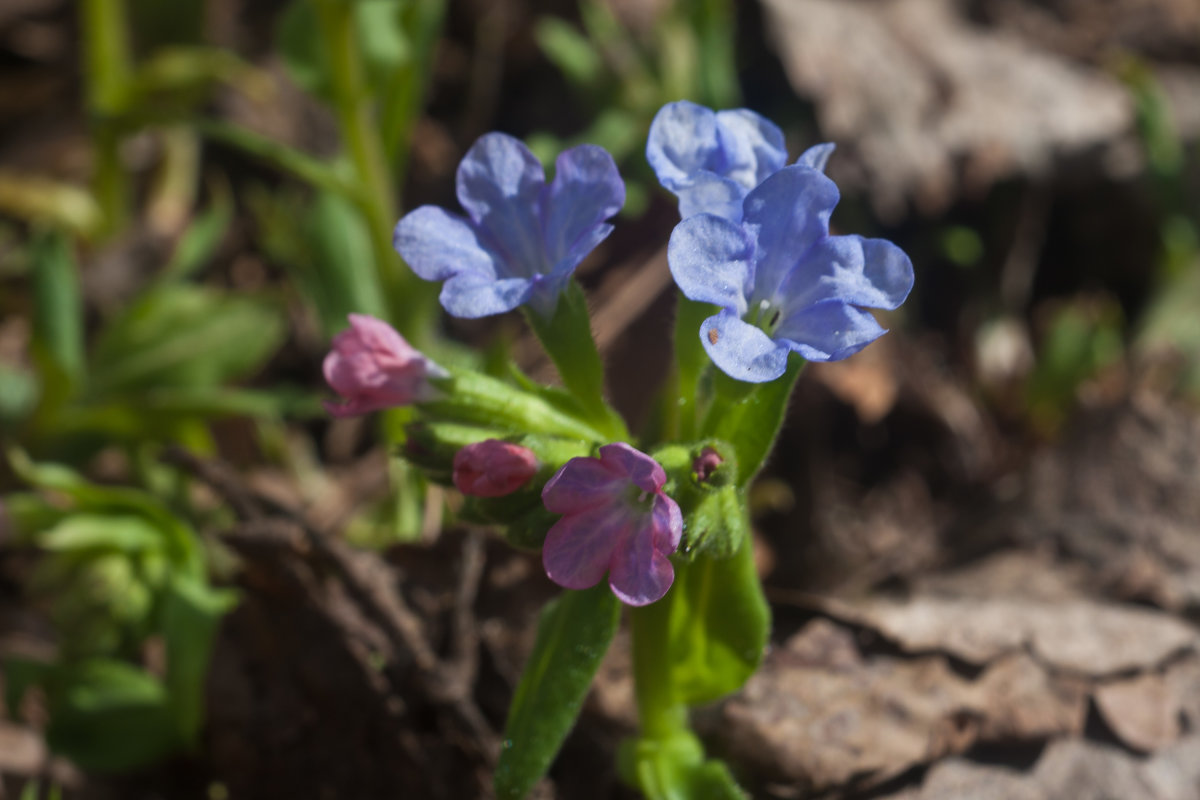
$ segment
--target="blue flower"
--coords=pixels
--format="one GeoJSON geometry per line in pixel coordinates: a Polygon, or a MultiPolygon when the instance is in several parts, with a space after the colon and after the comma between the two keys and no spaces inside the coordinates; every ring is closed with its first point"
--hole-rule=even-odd
{"type": "Polygon", "coordinates": [[[913,284],[913,267],[905,253],[888,240],[829,235],[829,218],[840,197],[836,185],[817,169],[799,165],[782,168],[746,195],[740,222],[707,213],[685,219],[675,227],[669,243],[668,260],[672,275],[683,293],[693,300],[720,305],[723,310],[703,322],[700,333],[703,346],[717,367],[732,377],[749,382],[768,382],[784,374],[789,352],[795,351],[810,361],[836,361],[852,355],[886,332],[864,308],[895,309],[905,300],[913,284]]]}
{"type": "MultiPolygon", "coordinates": [[[[772,122],[747,109],[726,110],[717,112],[688,101],[678,101],[663,106],[656,115],[649,132],[646,155],[661,184],[678,197],[680,216],[685,219],[699,213],[710,213],[736,222],[742,218],[743,201],[747,194],[769,176],[785,166],[787,155],[783,134],[772,122]]],[[[822,143],[806,151],[796,163],[822,171],[835,146],[822,143]]]]}
{"type": "Polygon", "coordinates": [[[605,221],[624,206],[625,188],[611,156],[602,147],[581,144],[558,155],[554,180],[547,186],[543,167],[522,142],[501,132],[482,136],[462,159],[457,172],[457,197],[468,215],[464,217],[434,206],[421,206],[403,217],[394,229],[394,247],[419,277],[444,282],[439,301],[452,316],[474,318],[507,312],[527,302],[538,315],[552,316],[559,296],[577,266],[613,229],[605,221]]]}

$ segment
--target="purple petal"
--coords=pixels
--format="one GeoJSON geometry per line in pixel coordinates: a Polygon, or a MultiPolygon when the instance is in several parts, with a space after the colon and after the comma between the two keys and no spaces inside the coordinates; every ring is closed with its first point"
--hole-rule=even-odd
{"type": "Polygon", "coordinates": [[[754,275],[754,291],[750,299],[752,304],[759,299],[772,300],[787,274],[805,255],[810,248],[828,234],[829,217],[839,198],[837,186],[821,173],[806,167],[790,166],[769,177],[746,197],[743,224],[756,238],[756,259],[754,275]]]}
{"type": "Polygon", "coordinates": [[[543,167],[522,142],[503,133],[489,133],[479,138],[460,163],[457,174],[457,193],[460,202],[472,220],[483,230],[485,246],[503,256],[503,269],[496,271],[503,277],[528,277],[546,270],[539,213],[539,199],[545,182],[543,167]]]}
{"type": "Polygon", "coordinates": [[[720,149],[717,131],[717,115],[709,109],[688,101],[679,101],[663,105],[652,122],[647,139],[647,159],[663,186],[672,191],[701,169],[711,169],[711,162],[720,149]]]}
{"type": "Polygon", "coordinates": [[[498,314],[513,310],[528,300],[533,290],[533,282],[524,278],[493,279],[476,273],[463,272],[453,276],[443,284],[439,299],[446,311],[453,316],[463,318],[476,318],[498,314]]]}
{"type": "Polygon", "coordinates": [[[739,315],[747,310],[745,291],[751,272],[751,259],[754,254],[754,245],[747,233],[737,224],[713,215],[703,214],[685,219],[674,228],[668,245],[668,262],[673,278],[685,296],[695,301],[712,303],[736,310],[739,315]]]}
{"type": "Polygon", "coordinates": [[[741,320],[739,316],[729,309],[724,309],[717,315],[706,319],[701,327],[700,334],[703,346],[716,366],[731,377],[743,381],[759,383],[773,380],[783,375],[787,365],[788,347],[773,340],[760,329],[741,320]]]}
{"type": "Polygon", "coordinates": [[[556,583],[567,588],[581,589],[596,585],[610,567],[614,551],[629,535],[632,524],[629,516],[605,507],[565,516],[553,525],[547,535],[543,548],[543,565],[548,576],[556,583]]]}
{"type": "Polygon", "coordinates": [[[824,172],[828,161],[837,146],[832,143],[821,143],[813,146],[807,149],[796,161],[796,165],[802,166],[824,172]]]}
{"type": "Polygon", "coordinates": [[[664,494],[659,493],[655,498],[651,513],[654,527],[654,548],[664,555],[670,555],[676,551],[681,540],[683,525],[681,510],[675,501],[664,494]]]}
{"type": "Polygon", "coordinates": [[[740,221],[746,189],[734,180],[708,171],[702,171],[696,173],[686,180],[679,181],[673,190],[679,200],[679,213],[683,220],[699,214],[706,213],[734,221],[740,221]]]}
{"type": "Polygon", "coordinates": [[[651,457],[623,442],[618,442],[599,447],[600,461],[611,470],[622,475],[636,486],[646,492],[658,492],[666,482],[666,474],[662,467],[651,457]]]}
{"type": "Polygon", "coordinates": [[[673,567],[667,557],[655,548],[654,522],[649,514],[640,519],[641,524],[625,537],[611,555],[611,566],[609,578],[610,587],[621,601],[634,606],[642,606],[656,601],[663,597],[672,585],[674,577],[673,567]]]}
{"type": "Polygon", "coordinates": [[[394,229],[393,246],[416,274],[425,280],[436,281],[444,280],[459,272],[470,272],[495,277],[496,271],[494,257],[479,241],[475,231],[465,219],[438,207],[428,205],[419,207],[401,218],[394,229]]]}
{"type": "Polygon", "coordinates": [[[719,139],[725,162],[716,172],[731,179],[748,191],[785,165],[787,157],[786,146],[782,132],[776,125],[760,115],[747,109],[738,109],[717,112],[716,116],[719,139]]]}
{"type": "Polygon", "coordinates": [[[895,310],[905,299],[913,286],[913,267],[906,254],[892,243],[881,239],[865,239],[856,235],[827,237],[816,244],[785,280],[780,293],[786,297],[785,307],[798,310],[824,300],[836,300],[858,306],[895,310]]]}
{"type": "Polygon", "coordinates": [[[577,457],[569,460],[546,484],[542,492],[543,503],[549,512],[561,514],[573,514],[611,504],[617,500],[621,491],[627,484],[627,477],[615,469],[610,461],[587,457],[577,457]]]}
{"type": "Polygon", "coordinates": [[[820,362],[841,360],[854,354],[886,332],[870,313],[836,301],[825,301],[801,310],[785,319],[776,332],[776,338],[790,341],[795,350],[808,360],[820,362]]]}
{"type": "Polygon", "coordinates": [[[594,229],[619,211],[625,202],[625,187],[611,155],[602,147],[584,144],[565,151],[557,157],[555,177],[544,193],[541,207],[546,255],[549,263],[555,265],[575,248],[576,243],[584,239],[591,241],[594,229]]]}

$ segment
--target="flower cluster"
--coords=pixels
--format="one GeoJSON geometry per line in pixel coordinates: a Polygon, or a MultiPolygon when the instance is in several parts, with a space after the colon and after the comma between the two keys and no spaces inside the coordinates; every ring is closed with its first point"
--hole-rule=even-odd
{"type": "MultiPolygon", "coordinates": [[[[914,284],[912,264],[900,249],[886,240],[830,234],[830,218],[840,195],[824,170],[834,145],[817,144],[788,166],[783,134],[772,122],[746,109],[716,112],[683,100],[661,108],[650,129],[646,156],[663,186],[677,196],[682,219],[669,238],[668,261],[674,280],[685,297],[721,307],[697,332],[714,366],[738,380],[760,383],[782,376],[791,352],[813,361],[834,361],[851,355],[886,332],[866,309],[896,309],[914,284]]],[[[436,384],[449,373],[414,349],[384,321],[351,314],[351,329],[337,336],[324,366],[328,382],[346,401],[327,408],[339,417],[413,403],[459,410],[465,418],[442,420],[455,434],[453,463],[435,467],[461,491],[501,515],[540,495],[541,509],[556,517],[544,524],[543,565],[549,578],[569,589],[586,589],[607,577],[613,592],[628,605],[645,605],[664,597],[675,577],[670,558],[680,546],[684,514],[666,491],[672,480],[691,480],[689,491],[716,509],[705,529],[724,527],[728,501],[737,506],[738,487],[724,483],[737,471],[714,448],[697,446],[671,475],[658,461],[626,443],[586,435],[554,439],[568,447],[532,450],[516,442],[539,431],[509,427],[506,439],[479,433],[480,414],[467,408],[474,401],[440,402],[439,389],[464,391],[465,383],[436,384]]],[[[440,301],[451,315],[474,318],[528,307],[537,321],[552,318],[576,267],[613,229],[607,221],[624,205],[624,186],[610,155],[599,147],[584,144],[561,153],[549,184],[541,164],[521,142],[502,133],[482,136],[464,157],[457,172],[457,196],[467,216],[422,205],[402,218],[395,228],[394,246],[420,278],[443,282],[440,301]]],[[[542,422],[540,433],[561,437],[566,430],[596,430],[561,421],[553,432],[542,422]]],[[[435,462],[445,444],[426,449],[435,462]]],[[[537,427],[538,414],[523,416],[537,427]]]]}

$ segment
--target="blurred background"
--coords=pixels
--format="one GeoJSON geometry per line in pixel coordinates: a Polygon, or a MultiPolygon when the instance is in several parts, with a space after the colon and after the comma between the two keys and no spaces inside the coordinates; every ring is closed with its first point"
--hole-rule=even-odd
{"type": "MultiPolygon", "coordinates": [[[[573,143],[600,143],[616,157],[629,193],[614,232],[580,268],[615,404],[638,427],[654,425],[656,391],[669,370],[674,296],[664,250],[678,213],[643,157],[649,120],[664,103],[684,98],[715,108],[749,107],[782,126],[793,158],[815,142],[837,143],[828,171],[843,192],[833,229],[893,239],[913,258],[917,281],[908,303],[883,321],[892,332],[851,360],[806,369],[776,453],[751,494],[758,559],[776,615],[775,646],[744,693],[701,714],[700,729],[757,797],[840,798],[1061,797],[1200,798],[1200,170],[1200,5],[1190,0],[41,0],[0,0],[0,546],[0,797],[482,797],[538,607],[554,594],[536,559],[454,519],[455,495],[425,483],[397,456],[405,412],[334,422],[322,411],[321,359],[351,310],[387,318],[436,358],[505,375],[510,360],[539,380],[555,373],[517,317],[452,321],[391,250],[391,228],[403,212],[426,202],[455,208],[454,169],[477,136],[496,129],[523,138],[546,164],[573,143]]],[[[579,725],[537,796],[575,799],[629,797],[612,770],[616,744],[634,725],[625,643],[619,638],[579,725]]]]}

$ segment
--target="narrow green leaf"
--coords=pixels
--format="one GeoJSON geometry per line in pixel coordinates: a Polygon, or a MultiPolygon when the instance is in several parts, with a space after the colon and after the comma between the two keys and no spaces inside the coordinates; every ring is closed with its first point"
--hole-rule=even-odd
{"type": "Polygon", "coordinates": [[[545,56],[556,65],[568,80],[582,87],[593,87],[601,74],[604,66],[602,57],[589,40],[565,20],[555,17],[543,17],[537,21],[534,30],[535,40],[545,56]]]}
{"type": "Polygon", "coordinates": [[[317,194],[307,217],[305,232],[313,257],[311,280],[303,286],[330,334],[346,327],[348,313],[354,312],[387,318],[385,298],[374,263],[370,232],[356,206],[337,193],[325,191],[317,194]]]}
{"type": "Polygon", "coordinates": [[[355,196],[356,190],[331,166],[313,156],[237,125],[211,120],[196,120],[192,124],[202,135],[241,150],[313,186],[351,197],[355,196]]]}
{"type": "Polygon", "coordinates": [[[604,582],[583,592],[567,590],[545,608],[539,621],[536,643],[514,695],[505,731],[505,739],[494,779],[495,792],[500,800],[521,800],[546,771],[575,722],[595,673],[617,629],[620,615],[620,604],[604,582]]]}
{"type": "Polygon", "coordinates": [[[223,617],[237,602],[236,595],[230,591],[214,589],[197,580],[184,577],[172,581],[168,587],[163,610],[162,627],[165,635],[167,663],[166,684],[169,702],[180,738],[189,745],[195,743],[203,721],[205,680],[217,630],[223,617]]]}
{"type": "Polygon", "coordinates": [[[676,586],[671,590],[678,593],[670,622],[671,652],[682,654],[671,666],[671,682],[680,699],[688,705],[698,705],[714,701],[740,688],[759,666],[769,634],[771,616],[754,566],[752,544],[747,537],[735,555],[722,559],[700,554],[691,564],[677,566],[676,586]]]}
{"type": "Polygon", "coordinates": [[[83,304],[78,268],[67,235],[56,231],[48,231],[36,235],[31,247],[31,257],[33,265],[34,327],[34,343],[48,354],[67,377],[75,384],[82,378],[84,369],[83,304]]]}
{"type": "Polygon", "coordinates": [[[69,515],[52,528],[46,530],[36,536],[36,542],[47,550],[64,553],[90,550],[95,551],[114,551],[127,554],[131,554],[153,549],[164,544],[161,531],[144,518],[132,515],[111,515],[78,513],[69,515]]]}
{"type": "Polygon", "coordinates": [[[180,239],[168,263],[158,277],[158,282],[172,282],[186,279],[204,267],[210,261],[223,240],[233,218],[233,201],[227,185],[219,185],[220,189],[214,193],[212,205],[192,223],[180,239]]]}

